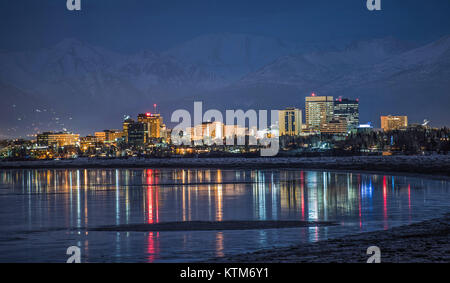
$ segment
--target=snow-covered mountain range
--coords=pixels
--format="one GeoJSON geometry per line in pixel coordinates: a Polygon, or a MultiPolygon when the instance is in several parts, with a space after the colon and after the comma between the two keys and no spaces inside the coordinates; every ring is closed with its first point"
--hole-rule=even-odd
{"type": "Polygon", "coordinates": [[[222,34],[211,34],[200,36],[177,46],[165,52],[165,53],[181,60],[182,62],[195,65],[206,71],[215,78],[226,83],[233,80],[237,80],[248,73],[256,71],[263,66],[272,62],[281,56],[298,53],[300,50],[304,51],[307,47],[280,40],[275,38],[242,34],[236,34],[224,33],[222,34]]]}
{"type": "Polygon", "coordinates": [[[174,110],[182,107],[190,109],[193,99],[202,99],[209,105],[222,109],[231,107],[268,109],[290,106],[303,107],[304,96],[315,90],[318,94],[361,98],[361,119],[377,121],[379,114],[409,114],[414,119],[428,118],[440,125],[450,122],[442,118],[449,104],[450,90],[450,35],[423,46],[414,46],[392,38],[377,39],[355,42],[343,48],[319,48],[312,45],[290,43],[272,38],[240,34],[212,34],[198,37],[163,52],[146,51],[131,55],[114,52],[73,39],[66,39],[54,46],[39,50],[20,52],[0,52],[0,98],[5,106],[1,115],[2,127],[21,129],[25,132],[59,128],[63,116],[71,119],[64,122],[67,128],[80,128],[88,130],[101,129],[120,123],[121,114],[143,111],[147,105],[159,104],[166,117],[174,110]],[[36,117],[27,119],[23,112],[43,113],[42,108],[55,114],[36,126],[36,117]],[[425,110],[414,113],[405,113],[410,106],[418,104],[425,110]],[[92,125],[93,118],[99,125],[92,125]],[[423,105],[424,98],[428,104],[423,105]]]}

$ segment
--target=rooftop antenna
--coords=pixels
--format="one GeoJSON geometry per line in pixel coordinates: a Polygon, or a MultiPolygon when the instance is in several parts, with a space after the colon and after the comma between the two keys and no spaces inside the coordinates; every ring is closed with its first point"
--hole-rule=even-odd
{"type": "Polygon", "coordinates": [[[157,104],[153,104],[154,110],[155,115],[157,112],[157,104]]]}

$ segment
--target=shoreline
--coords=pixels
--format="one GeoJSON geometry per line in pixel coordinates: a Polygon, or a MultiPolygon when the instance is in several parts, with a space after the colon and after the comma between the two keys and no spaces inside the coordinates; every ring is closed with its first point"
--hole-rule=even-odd
{"type": "Polygon", "coordinates": [[[273,220],[261,221],[245,220],[243,221],[196,221],[174,222],[164,222],[152,224],[130,224],[120,225],[104,226],[92,228],[89,228],[88,231],[101,232],[146,232],[175,231],[180,231],[184,232],[189,231],[219,231],[242,230],[255,230],[278,229],[290,228],[309,227],[318,227],[335,226],[339,224],[329,221],[299,221],[273,220]]]}
{"type": "Polygon", "coordinates": [[[450,155],[412,156],[402,156],[366,156],[344,157],[265,157],[245,158],[239,157],[217,158],[150,158],[146,159],[142,158],[116,159],[87,159],[83,158],[70,160],[48,160],[26,161],[0,161],[0,170],[23,169],[36,169],[93,168],[203,168],[226,169],[305,169],[347,171],[358,171],[368,173],[372,173],[389,172],[389,174],[397,173],[450,178],[450,155]]]}
{"type": "Polygon", "coordinates": [[[387,230],[368,232],[306,244],[301,244],[283,248],[269,249],[221,258],[214,258],[213,262],[232,263],[344,263],[365,263],[370,256],[366,254],[368,247],[373,246],[379,247],[381,251],[381,263],[450,263],[450,212],[441,217],[407,225],[395,227],[387,230]]]}

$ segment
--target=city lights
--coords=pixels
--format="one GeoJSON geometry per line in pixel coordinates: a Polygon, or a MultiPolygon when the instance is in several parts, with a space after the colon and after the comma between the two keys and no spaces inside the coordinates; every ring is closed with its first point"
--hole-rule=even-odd
{"type": "MultiPolygon", "coordinates": [[[[0,158],[15,158],[52,159],[85,157],[92,158],[117,158],[142,156],[147,157],[167,157],[209,155],[222,156],[242,156],[263,155],[272,156],[294,152],[300,154],[327,152],[340,148],[344,151],[388,155],[406,148],[396,136],[421,131],[433,136],[435,146],[448,141],[448,135],[439,135],[434,138],[436,129],[432,129],[428,120],[420,124],[408,124],[407,116],[381,116],[381,129],[374,128],[371,122],[359,124],[359,99],[351,99],[342,97],[322,96],[313,93],[305,98],[305,107],[303,111],[295,107],[287,107],[283,110],[272,110],[270,123],[264,126],[261,122],[268,120],[267,111],[243,110],[226,110],[227,119],[224,123],[222,114],[216,110],[209,110],[204,113],[201,106],[196,101],[194,118],[182,116],[191,114],[185,110],[176,110],[172,116],[172,120],[177,117],[184,122],[171,129],[163,121],[163,116],[156,111],[157,103],[153,104],[154,110],[138,114],[136,121],[129,115],[125,115],[120,129],[110,129],[98,131],[91,135],[83,136],[64,129],[60,132],[45,132],[30,136],[33,140],[4,140],[0,149],[0,158]],[[372,134],[387,137],[382,139],[387,145],[378,144],[380,139],[375,140],[369,145],[355,145],[353,141],[372,134]],[[196,124],[190,124],[193,119],[196,124]],[[177,112],[183,115],[177,116],[177,112]],[[202,121],[198,117],[206,119],[202,121]]],[[[422,152],[427,146],[416,147],[413,152],[422,152]]],[[[428,138],[427,143],[432,141],[428,138]]]]}

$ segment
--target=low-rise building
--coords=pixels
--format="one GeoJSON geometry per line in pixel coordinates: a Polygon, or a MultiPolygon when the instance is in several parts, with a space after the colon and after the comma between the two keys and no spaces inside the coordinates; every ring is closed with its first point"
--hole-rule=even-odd
{"type": "Polygon", "coordinates": [[[80,135],[78,134],[74,134],[70,132],[59,132],[55,133],[51,132],[45,132],[37,135],[37,142],[39,145],[48,146],[55,146],[59,147],[70,146],[75,146],[79,145],[80,139],[80,135]]]}
{"type": "Polygon", "coordinates": [[[398,130],[402,129],[406,129],[408,126],[408,120],[407,116],[395,116],[390,115],[386,116],[381,116],[381,127],[385,132],[388,131],[398,130]]]}
{"type": "Polygon", "coordinates": [[[321,125],[320,132],[324,134],[346,134],[347,132],[347,120],[344,118],[335,118],[330,121],[325,123],[321,125]]]}

